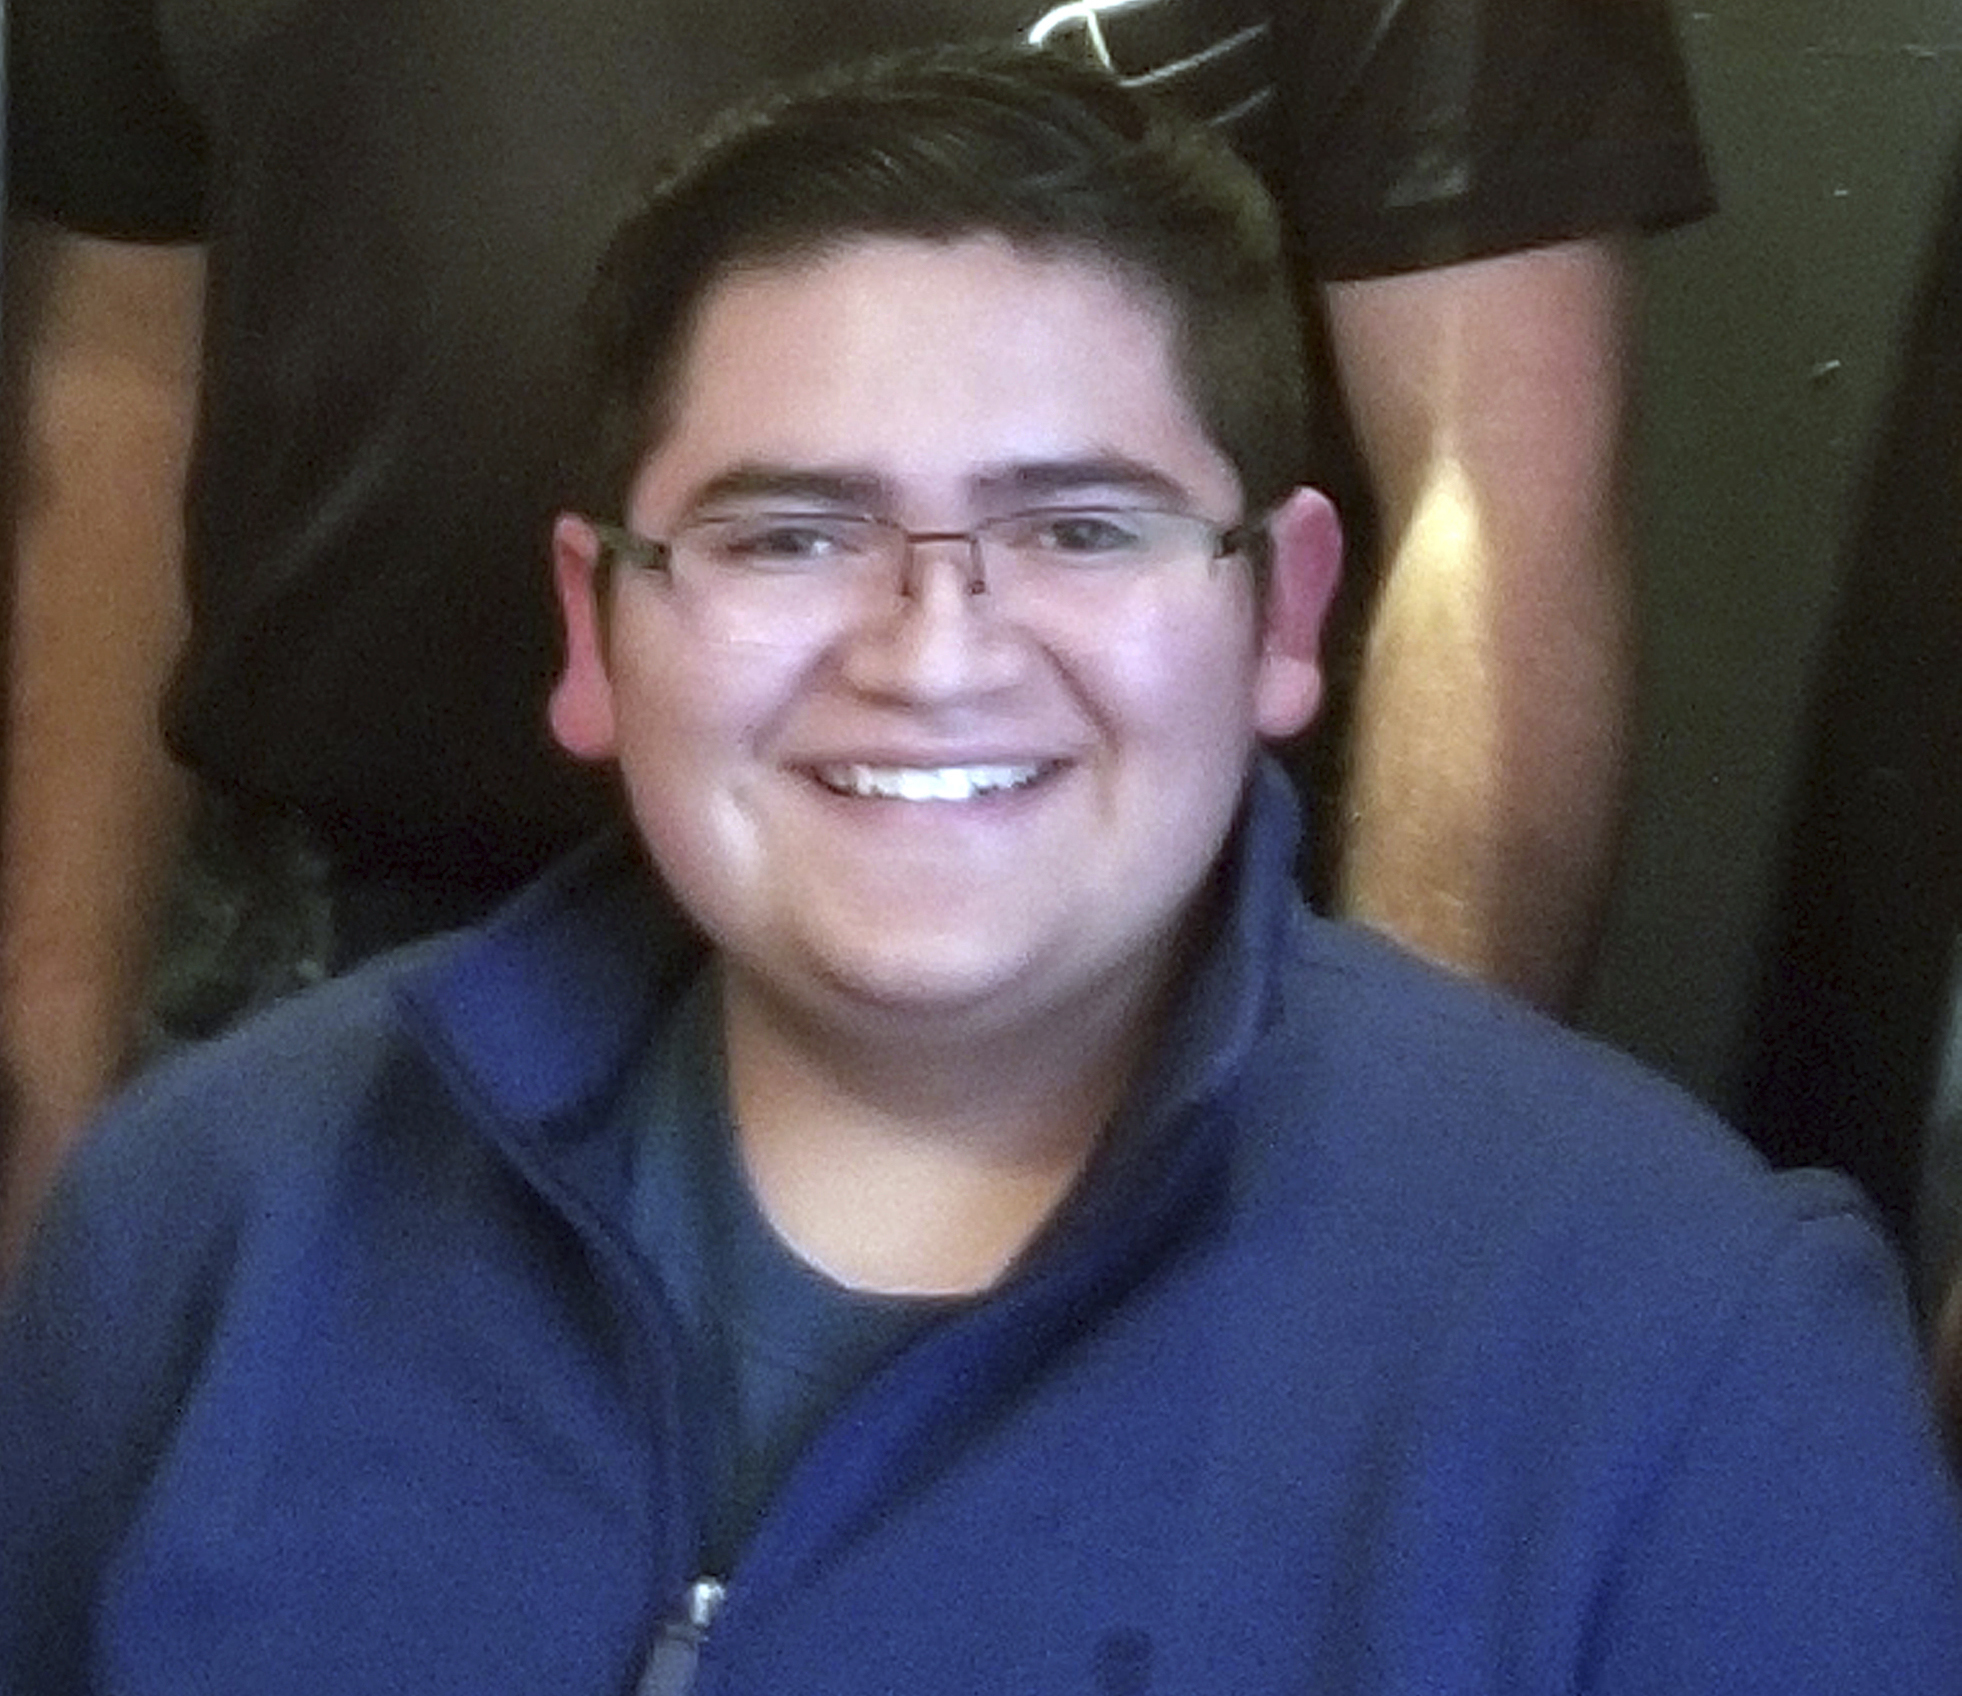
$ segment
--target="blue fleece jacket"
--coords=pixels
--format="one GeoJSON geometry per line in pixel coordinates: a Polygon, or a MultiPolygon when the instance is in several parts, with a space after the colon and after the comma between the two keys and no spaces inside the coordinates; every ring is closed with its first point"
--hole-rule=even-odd
{"type": "Polygon", "coordinates": [[[1817,1174],[1774,1178],[1718,1125],[1637,1068],[1299,908],[1289,875],[1295,823],[1278,779],[1263,773],[1236,837],[1213,932],[1115,1147],[992,1300],[928,1334],[869,1380],[803,1456],[736,1571],[695,1659],[654,1653],[694,1578],[703,1415],[682,1394],[662,1293],[628,1241],[626,1149],[607,1105],[702,957],[627,849],[590,852],[489,923],[327,987],[151,1078],[112,1112],[74,1165],[0,1329],[0,1690],[258,1696],[631,1692],[647,1666],[681,1670],[698,1696],[1282,1696],[1925,1696],[1962,1691],[1962,1520],[1936,1451],[1893,1268],[1847,1187],[1817,1174]]]}

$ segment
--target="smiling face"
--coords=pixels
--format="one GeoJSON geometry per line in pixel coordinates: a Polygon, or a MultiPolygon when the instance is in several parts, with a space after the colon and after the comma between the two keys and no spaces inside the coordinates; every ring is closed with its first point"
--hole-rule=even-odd
{"type": "MultiPolygon", "coordinates": [[[[1045,1028],[1155,985],[1230,826],[1255,738],[1299,729],[1316,704],[1315,636],[1334,570],[1334,528],[1319,497],[1299,494],[1279,524],[1274,591],[1263,600],[1240,559],[1140,579],[1096,620],[1025,616],[970,588],[965,545],[942,540],[915,548],[911,596],[877,596],[857,614],[773,643],[735,643],[708,630],[660,574],[621,567],[603,627],[593,607],[594,536],[579,518],[562,518],[554,542],[569,654],[553,703],[554,729],[575,754],[618,760],[639,831],[678,898],[720,949],[732,991],[863,1031],[1045,1028]]],[[[1238,478],[1198,424],[1178,376],[1167,322],[1152,296],[1097,265],[980,237],[945,243],[865,237],[810,260],[730,275],[702,303],[666,432],[635,479],[625,523],[646,536],[754,505],[860,513],[938,534],[1055,501],[1175,508],[1225,526],[1242,519],[1238,478]]]]}

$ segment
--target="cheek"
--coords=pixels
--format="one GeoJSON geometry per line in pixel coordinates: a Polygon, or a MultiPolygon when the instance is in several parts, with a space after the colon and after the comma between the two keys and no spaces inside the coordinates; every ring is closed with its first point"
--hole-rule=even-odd
{"type": "Polygon", "coordinates": [[[1112,735],[1175,762],[1224,763],[1237,771],[1254,739],[1254,711],[1257,657],[1250,634],[1250,621],[1232,617],[1215,606],[1193,609],[1168,611],[1161,617],[1129,625],[1131,633],[1079,654],[1073,667],[1112,735]]]}
{"type": "Polygon", "coordinates": [[[617,654],[614,681],[619,764],[639,834],[678,891],[708,873],[737,874],[754,856],[754,796],[766,770],[769,734],[785,690],[781,679],[751,656],[702,655],[699,648],[647,644],[617,654]]]}
{"type": "Polygon", "coordinates": [[[1121,689],[1129,710],[1124,730],[1131,756],[1119,763],[1124,776],[1120,817],[1129,821],[1134,849],[1147,863],[1131,872],[1142,881],[1165,880],[1166,893],[1182,898],[1218,852],[1241,799],[1248,762],[1256,745],[1254,709],[1256,659],[1246,624],[1198,619],[1184,627],[1178,641],[1157,644],[1146,653],[1121,647],[1112,654],[1112,688],[1121,689]]]}

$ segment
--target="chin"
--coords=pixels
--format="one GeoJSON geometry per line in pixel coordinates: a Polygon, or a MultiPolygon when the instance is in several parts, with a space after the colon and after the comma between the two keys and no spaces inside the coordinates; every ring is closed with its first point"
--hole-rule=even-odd
{"type": "Polygon", "coordinates": [[[915,1016],[928,1026],[947,1018],[969,1018],[995,1007],[1005,1011],[1032,998],[1024,961],[974,958],[955,948],[883,951],[843,958],[833,955],[818,962],[814,977],[832,999],[895,1017],[915,1016]]]}

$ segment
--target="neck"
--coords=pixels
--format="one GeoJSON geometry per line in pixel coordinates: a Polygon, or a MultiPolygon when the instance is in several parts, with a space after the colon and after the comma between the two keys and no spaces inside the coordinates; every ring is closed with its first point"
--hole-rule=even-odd
{"type": "Polygon", "coordinates": [[[982,1028],[886,1029],[875,1019],[841,1036],[836,1024],[807,1016],[729,971],[723,982],[730,1096],[739,1153],[764,1214],[789,1246],[821,1271],[853,1288],[944,1295],[978,1292],[998,1281],[1073,1187],[1098,1146],[1157,1018],[1157,985],[1115,987],[1088,1019],[1052,1020],[1041,1032],[991,1033],[982,1028]]]}

